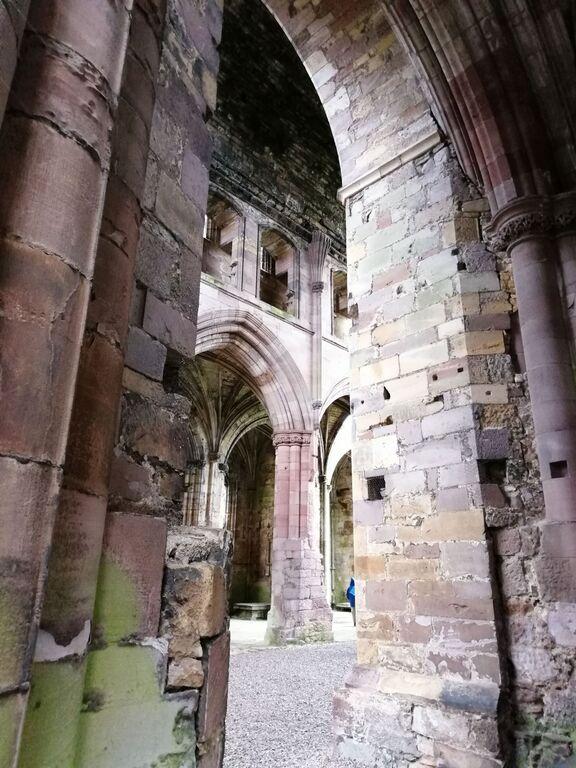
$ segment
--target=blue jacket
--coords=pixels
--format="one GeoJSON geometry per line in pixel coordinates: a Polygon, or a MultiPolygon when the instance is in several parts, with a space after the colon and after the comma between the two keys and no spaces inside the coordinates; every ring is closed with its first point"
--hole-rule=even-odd
{"type": "Polygon", "coordinates": [[[346,593],[346,597],[352,609],[355,607],[355,582],[353,577],[351,580],[346,593]]]}

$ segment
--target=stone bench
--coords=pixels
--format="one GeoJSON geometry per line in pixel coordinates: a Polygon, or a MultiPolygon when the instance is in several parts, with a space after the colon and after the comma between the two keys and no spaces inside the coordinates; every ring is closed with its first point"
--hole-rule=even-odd
{"type": "Polygon", "coordinates": [[[252,620],[259,620],[266,619],[270,607],[269,603],[240,602],[233,605],[233,616],[236,618],[252,620]]]}
{"type": "Polygon", "coordinates": [[[350,604],[348,602],[345,602],[341,603],[336,603],[334,606],[334,610],[339,611],[343,611],[350,612],[351,610],[350,604]]]}

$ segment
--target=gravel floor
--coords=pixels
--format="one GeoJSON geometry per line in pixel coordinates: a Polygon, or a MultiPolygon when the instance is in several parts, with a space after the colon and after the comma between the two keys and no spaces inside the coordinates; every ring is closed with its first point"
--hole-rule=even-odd
{"type": "Polygon", "coordinates": [[[347,672],[354,663],[354,643],[346,643],[241,652],[231,658],[225,768],[352,768],[357,764],[335,760],[332,755],[331,728],[331,699],[334,689],[340,686],[347,672]]]}

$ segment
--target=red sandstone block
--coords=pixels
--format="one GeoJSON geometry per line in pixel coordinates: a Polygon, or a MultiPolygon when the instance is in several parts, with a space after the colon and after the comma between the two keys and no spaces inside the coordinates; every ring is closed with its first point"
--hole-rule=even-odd
{"type": "Polygon", "coordinates": [[[0,565],[0,570],[3,574],[2,593],[8,619],[3,622],[0,634],[0,687],[6,690],[17,689],[27,680],[31,661],[29,642],[30,625],[33,621],[36,585],[46,576],[43,570],[47,562],[52,530],[52,522],[56,512],[60,475],[56,468],[31,462],[24,463],[8,458],[0,458],[0,565]]]}
{"type": "Polygon", "coordinates": [[[144,498],[152,492],[153,476],[153,469],[149,466],[143,466],[130,459],[123,453],[115,452],[112,463],[110,482],[110,493],[111,497],[117,497],[131,501],[139,501],[144,498]]]}
{"type": "Polygon", "coordinates": [[[553,558],[576,558],[576,522],[545,524],[542,529],[542,551],[544,555],[553,558]]]}
{"type": "Polygon", "coordinates": [[[148,127],[139,114],[125,99],[121,99],[117,110],[114,149],[114,171],[127,187],[138,199],[142,197],[145,185],[149,147],[148,142],[148,127]]]}
{"type": "Polygon", "coordinates": [[[553,557],[540,557],[535,560],[535,567],[542,596],[545,601],[576,602],[576,558],[572,556],[567,558],[553,557]]]}
{"type": "Polygon", "coordinates": [[[438,640],[461,643],[476,648],[481,645],[483,652],[493,653],[497,650],[495,628],[493,622],[485,621],[453,620],[433,619],[432,622],[434,639],[438,640]]]}
{"type": "Polygon", "coordinates": [[[0,188],[0,219],[6,232],[11,233],[23,241],[38,244],[39,250],[58,255],[86,276],[91,277],[100,222],[95,214],[99,210],[103,191],[103,174],[101,168],[91,155],[77,143],[63,136],[39,122],[16,118],[6,119],[3,128],[3,173],[0,188]],[[22,157],[26,157],[27,167],[37,169],[32,178],[22,172],[22,157]],[[61,226],[64,220],[68,226],[61,226]]]}
{"type": "Polygon", "coordinates": [[[481,432],[478,439],[478,458],[485,460],[490,460],[503,458],[507,458],[510,454],[510,429],[486,429],[481,432]]]}
{"type": "Polygon", "coordinates": [[[160,617],[161,591],[164,567],[167,529],[166,520],[147,516],[109,513],[107,520],[104,539],[103,556],[108,559],[125,574],[136,594],[139,607],[139,618],[137,633],[144,637],[157,635],[160,617]]]}
{"type": "Polygon", "coordinates": [[[78,137],[78,144],[82,144],[98,157],[100,165],[107,168],[110,163],[110,138],[112,119],[108,92],[92,79],[86,66],[86,77],[80,77],[75,66],[70,66],[69,56],[54,50],[47,54],[51,46],[38,36],[27,35],[24,40],[20,55],[26,59],[26,66],[18,67],[13,87],[19,107],[27,114],[34,114],[35,118],[60,126],[67,135],[78,137]]]}
{"type": "Polygon", "coordinates": [[[449,511],[458,511],[468,509],[470,505],[468,498],[467,488],[452,488],[439,490],[436,495],[436,508],[438,512],[449,511]]]}
{"type": "Polygon", "coordinates": [[[467,431],[474,428],[474,414],[471,406],[463,406],[450,409],[445,409],[438,413],[433,415],[427,416],[422,419],[422,434],[424,438],[435,436],[440,436],[451,433],[461,431],[467,431]]]}
{"type": "Polygon", "coordinates": [[[490,584],[482,582],[438,582],[422,581],[409,584],[409,594],[415,613],[425,616],[483,620],[492,620],[494,616],[490,584]]]}
{"type": "Polygon", "coordinates": [[[52,540],[47,584],[42,612],[42,628],[50,633],[58,645],[65,647],[82,633],[92,619],[97,588],[102,541],[106,517],[107,497],[76,491],[64,486],[60,493],[58,512],[52,540]]]}
{"type": "Polygon", "coordinates": [[[126,4],[115,4],[103,6],[99,3],[82,4],[81,10],[73,13],[69,12],[54,13],[52,6],[42,3],[32,5],[28,20],[29,26],[38,34],[46,34],[62,42],[69,48],[76,51],[102,73],[114,91],[118,93],[124,60],[123,53],[130,15],[126,4]]]}
{"type": "Polygon", "coordinates": [[[198,726],[197,733],[199,741],[208,741],[223,728],[225,720],[227,703],[229,656],[230,650],[230,634],[226,632],[207,645],[203,662],[205,675],[205,683],[200,696],[198,715],[198,726]]]}
{"type": "Polygon", "coordinates": [[[407,585],[405,581],[368,581],[366,584],[366,608],[370,610],[381,611],[401,611],[406,609],[407,593],[407,585]]]}
{"type": "MultiPolygon", "coordinates": [[[[13,280],[3,280],[0,290],[0,298],[5,314],[0,320],[2,343],[0,347],[0,400],[4,405],[0,422],[0,453],[49,461],[57,466],[63,463],[67,428],[72,402],[75,369],[82,330],[83,312],[88,296],[88,286],[80,277],[63,267],[72,280],[61,279],[55,263],[59,260],[47,257],[43,267],[30,255],[28,270],[31,276],[37,268],[32,287],[18,277],[13,280]],[[39,320],[35,323],[19,319],[27,314],[23,309],[33,297],[27,292],[39,290],[43,279],[46,293],[50,298],[44,305],[48,316],[48,305],[52,303],[53,322],[39,320]]],[[[12,268],[10,248],[4,243],[2,258],[3,275],[12,268]]]]}
{"type": "Polygon", "coordinates": [[[123,365],[121,350],[107,339],[98,334],[90,334],[85,338],[81,351],[71,423],[68,438],[66,468],[67,485],[103,497],[107,495],[111,461],[116,429],[119,396],[121,392],[123,365]]]}
{"type": "Polygon", "coordinates": [[[487,549],[485,544],[481,543],[455,542],[445,542],[440,544],[442,569],[446,575],[453,578],[458,577],[474,577],[486,579],[490,578],[487,549]]]}
{"type": "Polygon", "coordinates": [[[149,74],[156,71],[159,63],[158,42],[144,15],[136,8],[133,14],[130,33],[130,44],[126,58],[121,96],[138,115],[143,124],[149,129],[151,122],[156,97],[155,88],[156,83],[149,74]]]}

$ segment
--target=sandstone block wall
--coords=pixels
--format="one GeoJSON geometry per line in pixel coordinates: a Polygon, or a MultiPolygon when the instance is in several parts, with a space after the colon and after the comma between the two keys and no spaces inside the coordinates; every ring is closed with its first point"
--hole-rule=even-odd
{"type": "Polygon", "coordinates": [[[115,451],[111,493],[112,509],[127,508],[143,511],[160,511],[176,522],[180,517],[184,469],[193,457],[188,436],[189,403],[161,385],[166,372],[167,356],[190,358],[194,357],[204,225],[212,144],[206,121],[215,108],[219,59],[217,51],[222,21],[222,4],[216,0],[202,5],[175,0],[169,5],[151,134],[143,203],[144,213],[136,265],[130,332],[128,338],[119,441],[115,451]]]}
{"type": "Polygon", "coordinates": [[[480,241],[480,216],[485,207],[469,188],[448,148],[442,146],[365,189],[348,201],[350,285],[355,313],[351,343],[351,399],[356,433],[352,452],[358,620],[358,661],[360,666],[337,708],[343,752],[362,756],[382,748],[392,765],[402,766],[419,756],[432,762],[445,756],[476,754],[478,766],[498,765],[497,710],[501,678],[494,604],[497,593],[491,572],[485,521],[485,497],[492,489],[483,472],[483,462],[505,458],[511,441],[507,425],[482,422],[484,410],[496,397],[507,399],[506,380],[512,378],[500,317],[509,307],[493,258],[480,241]],[[375,735],[374,702],[393,720],[399,742],[375,735]],[[381,477],[382,498],[370,496],[369,486],[373,477],[381,477]]]}

